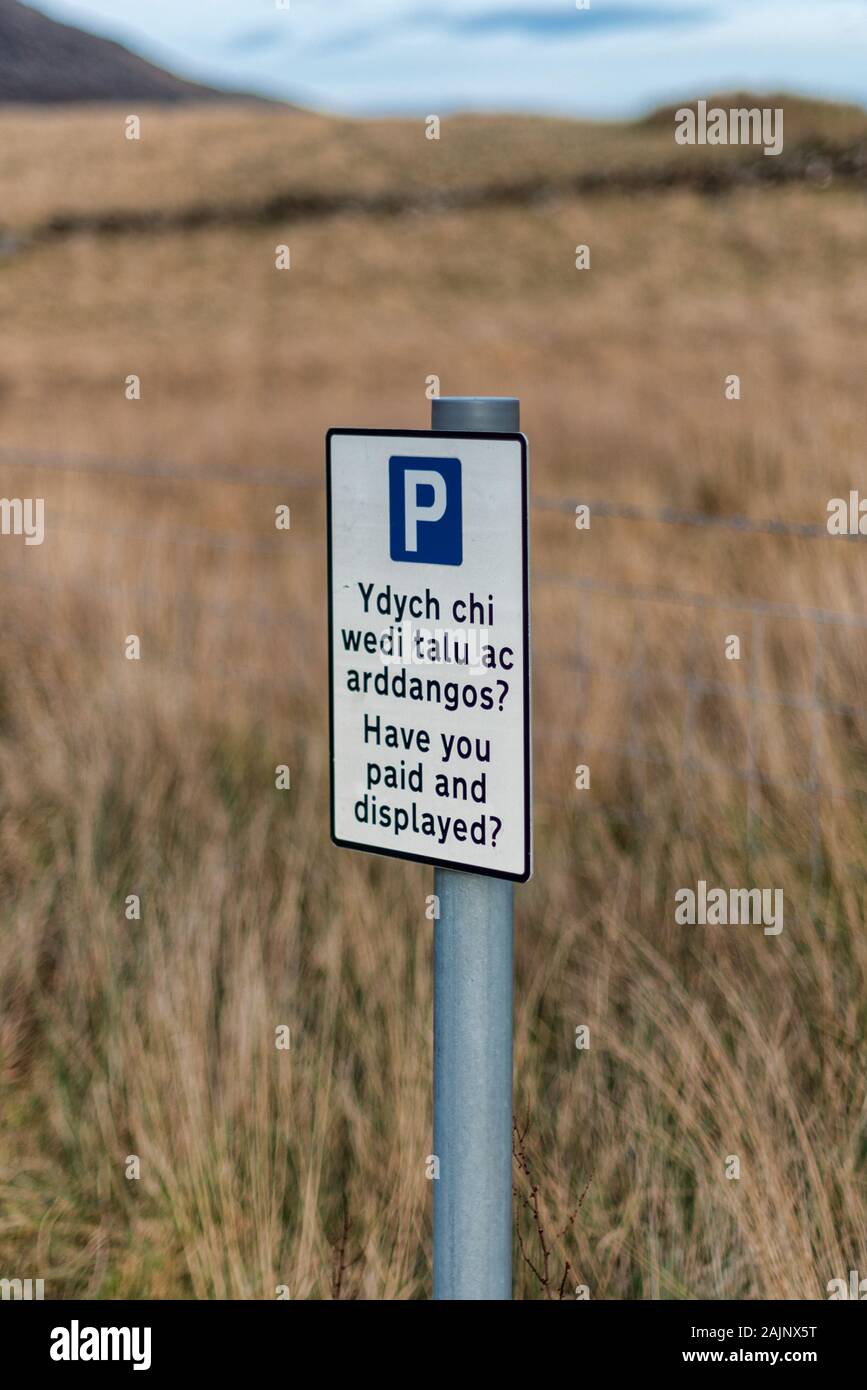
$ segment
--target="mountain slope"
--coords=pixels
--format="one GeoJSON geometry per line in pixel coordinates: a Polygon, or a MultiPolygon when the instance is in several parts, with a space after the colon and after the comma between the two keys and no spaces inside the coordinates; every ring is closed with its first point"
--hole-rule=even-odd
{"type": "Polygon", "coordinates": [[[60,23],[14,0],[0,0],[0,103],[41,103],[118,101],[180,102],[223,98],[226,94],[182,79],[142,59],[119,44],[60,23]]]}

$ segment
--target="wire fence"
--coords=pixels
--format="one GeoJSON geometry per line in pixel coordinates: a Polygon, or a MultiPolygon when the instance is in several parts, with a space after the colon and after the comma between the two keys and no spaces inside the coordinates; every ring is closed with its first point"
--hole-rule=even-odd
{"type": "MultiPolygon", "coordinates": [[[[120,461],[87,455],[74,455],[30,448],[20,449],[0,445],[0,467],[17,467],[29,470],[190,484],[208,487],[219,485],[274,488],[287,492],[323,492],[325,478],[307,473],[278,470],[265,472],[252,469],[241,470],[223,467],[204,472],[163,460],[132,458],[120,461]]],[[[727,530],[744,534],[760,534],[806,539],[865,541],[867,535],[831,536],[825,524],[769,518],[762,519],[738,515],[722,515],[674,507],[648,508],[600,499],[533,496],[531,504],[534,511],[574,515],[578,506],[586,506],[594,518],[727,530]]]]}
{"type": "Polygon", "coordinates": [[[28,470],[102,476],[211,486],[221,484],[249,487],[291,487],[295,492],[321,489],[322,483],[314,477],[281,471],[263,472],[251,469],[216,468],[206,473],[186,468],[175,462],[145,458],[132,458],[121,461],[89,455],[66,454],[51,450],[19,449],[0,445],[0,466],[24,468],[28,470]]]}
{"type": "MultiPolygon", "coordinates": [[[[716,597],[682,591],[607,582],[591,576],[568,577],[545,575],[542,581],[581,592],[591,603],[596,596],[624,601],[636,607],[661,604],[692,610],[695,615],[710,611],[749,617],[750,678],[745,684],[700,673],[696,668],[696,642],[692,643],[691,659],[685,672],[648,667],[639,637],[629,664],[595,660],[589,635],[579,636],[572,665],[577,677],[575,704],[577,711],[591,706],[589,687],[593,681],[613,682],[628,692],[631,707],[628,738],[614,741],[584,730],[580,718],[563,736],[581,763],[598,754],[612,755],[644,770],[652,767],[683,788],[677,831],[687,837],[695,834],[695,806],[701,778],[713,783],[722,778],[744,785],[746,795],[744,809],[745,847],[751,858],[768,847],[758,803],[760,795],[772,791],[802,797],[808,823],[808,853],[785,850],[786,860],[809,871],[809,914],[813,913],[824,863],[822,820],[823,802],[847,802],[861,807],[867,803],[867,786],[846,786],[824,776],[821,752],[824,721],[829,718],[867,725],[867,704],[834,698],[826,689],[827,633],[835,629],[867,632],[867,615],[760,600],[716,597]],[[766,624],[769,618],[810,624],[813,634],[813,657],[807,690],[768,688],[761,681],[766,624]],[[807,717],[809,728],[802,776],[780,776],[761,765],[757,735],[758,715],[763,711],[793,710],[807,717]],[[696,735],[697,711],[706,696],[744,705],[747,734],[744,759],[740,762],[730,750],[725,758],[704,759],[696,735]],[[682,724],[678,750],[657,751],[646,713],[647,696],[653,693],[662,696],[669,720],[677,697],[682,696],[682,724]]],[[[646,786],[642,776],[637,777],[630,805],[578,799],[581,812],[614,815],[638,829],[647,825],[646,786]]],[[[867,875],[861,864],[849,863],[848,873],[863,880],[867,875]]],[[[586,607],[580,627],[587,634],[586,607]]]]}
{"type": "MultiPolygon", "coordinates": [[[[597,599],[619,600],[638,613],[652,605],[693,612],[693,639],[703,612],[730,613],[749,620],[750,681],[740,683],[702,674],[697,668],[695,641],[686,672],[649,668],[640,635],[628,663],[597,661],[586,621],[579,624],[573,658],[566,663],[576,676],[576,709],[587,708],[590,682],[611,681],[630,694],[630,723],[626,739],[606,739],[575,725],[559,736],[571,746],[579,763],[597,754],[612,754],[637,769],[631,802],[626,807],[579,797],[574,802],[579,813],[617,815],[639,828],[646,823],[646,772],[654,767],[689,790],[700,777],[725,775],[746,788],[746,845],[751,854],[762,848],[759,796],[770,789],[804,796],[810,808],[808,854],[786,856],[809,870],[811,912],[823,867],[821,806],[825,800],[865,804],[867,788],[844,786],[823,777],[821,744],[824,719],[867,720],[866,705],[831,697],[826,684],[827,634],[834,629],[867,632],[867,614],[738,596],[725,597],[678,588],[611,581],[595,575],[571,575],[535,569],[535,584],[583,595],[586,605],[597,599]],[[760,677],[766,624],[794,619],[812,626],[814,653],[807,691],[768,688],[760,677]],[[763,709],[796,711],[808,717],[810,730],[802,777],[779,777],[762,767],[757,746],[757,718],[763,709]],[[703,760],[696,735],[697,712],[706,696],[740,702],[745,708],[747,738],[744,762],[703,760]],[[647,700],[651,694],[684,700],[678,753],[657,751],[648,721],[647,700]]],[[[324,478],[308,474],[217,468],[204,473],[161,459],[113,459],[0,447],[0,468],[106,477],[161,484],[270,488],[287,504],[298,494],[315,495],[324,491],[324,478]]],[[[811,543],[834,539],[822,523],[711,514],[673,507],[646,508],[613,501],[541,497],[531,499],[534,512],[573,517],[578,506],[587,506],[593,520],[721,530],[748,536],[786,537],[811,543]]],[[[139,542],[208,547],[219,551],[287,556],[285,539],[253,533],[249,528],[110,522],[68,513],[52,513],[52,524],[70,534],[133,537],[139,542]]],[[[177,673],[233,682],[272,684],[278,676],[232,662],[222,671],[171,663],[177,673]]],[[[243,623],[270,628],[291,628],[302,610],[289,600],[278,609],[258,602],[243,607],[243,623]]],[[[192,625],[198,612],[237,617],[238,605],[185,590],[171,595],[192,625]]],[[[69,593],[70,583],[23,573],[20,566],[0,569],[2,584],[69,593]]],[[[165,598],[154,586],[125,586],[124,595],[145,606],[165,598]]],[[[691,834],[695,796],[686,791],[680,832],[691,834]]],[[[105,597],[105,583],[75,581],[76,593],[105,597]]],[[[292,537],[292,548],[320,549],[319,539],[292,537]]]]}
{"type": "Polygon", "coordinates": [[[831,536],[824,523],[804,523],[775,519],[756,519],[740,515],[724,516],[671,507],[653,509],[600,500],[535,498],[532,505],[535,511],[574,514],[579,506],[587,506],[592,517],[731,531],[744,534],[780,536],[801,539],[814,539],[864,541],[867,536],[856,533],[842,537],[831,536]]]}

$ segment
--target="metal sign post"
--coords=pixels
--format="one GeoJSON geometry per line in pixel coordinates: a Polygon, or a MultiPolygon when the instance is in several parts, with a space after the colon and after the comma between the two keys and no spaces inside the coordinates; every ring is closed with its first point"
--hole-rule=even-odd
{"type": "MultiPolygon", "coordinates": [[[[509,881],[441,868],[435,870],[435,893],[439,901],[439,918],[434,925],[434,1151],[439,1160],[439,1178],[434,1184],[434,1298],[441,1300],[509,1300],[512,1286],[512,1126],[513,884],[509,881]]],[[[442,398],[432,401],[432,429],[516,433],[520,428],[519,400],[506,398],[442,398]]]]}
{"type": "Polygon", "coordinates": [[[455,398],[434,400],[432,430],[332,429],[327,444],[329,640],[332,839],[342,847],[433,864],[438,908],[434,930],[434,1295],[436,1299],[486,1300],[511,1298],[513,882],[526,882],[532,871],[527,441],[519,431],[519,402],[513,399],[455,398]]]}

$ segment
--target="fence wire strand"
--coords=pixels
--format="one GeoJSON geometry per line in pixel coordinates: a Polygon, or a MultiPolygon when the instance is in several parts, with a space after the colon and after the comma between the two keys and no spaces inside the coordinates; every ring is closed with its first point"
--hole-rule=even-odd
{"type": "MultiPolygon", "coordinates": [[[[822,720],[829,715],[850,719],[867,717],[867,705],[830,700],[823,694],[828,656],[825,635],[832,627],[867,631],[867,614],[734,595],[720,596],[671,587],[611,581],[587,574],[571,575],[536,569],[535,583],[585,596],[622,600],[636,612],[644,604],[670,605],[692,611],[685,676],[649,670],[644,630],[637,624],[629,664],[597,663],[591,657],[586,612],[577,604],[578,642],[573,660],[564,665],[577,676],[578,708],[586,706],[590,682],[599,678],[621,682],[629,697],[629,736],[619,741],[581,735],[580,725],[559,735],[557,741],[568,741],[579,758],[595,752],[620,756],[633,768],[631,808],[578,799],[575,810],[623,816],[640,826],[646,819],[649,767],[661,767],[678,774],[685,789],[682,830],[694,834],[697,778],[722,772],[746,785],[745,826],[749,854],[760,849],[759,792],[771,788],[807,795],[811,805],[809,854],[786,854],[790,862],[809,868],[809,914],[814,911],[823,862],[820,808],[823,797],[865,804],[867,790],[842,787],[823,780],[820,767],[822,720]],[[759,677],[767,622],[771,619],[804,621],[815,629],[815,649],[809,693],[765,688],[759,677]],[[707,677],[697,671],[703,611],[739,613],[750,621],[751,669],[746,686],[707,677]],[[761,770],[756,715],[763,706],[798,710],[810,715],[810,733],[806,775],[802,779],[778,778],[761,770]],[[745,765],[715,764],[698,756],[696,722],[702,699],[709,695],[747,701],[745,765]],[[685,691],[679,758],[664,757],[648,746],[647,695],[685,691]]],[[[128,458],[124,460],[0,446],[0,468],[201,487],[232,486],[275,489],[287,505],[297,493],[318,494],[324,490],[324,474],[217,467],[204,472],[160,459],[128,458]]],[[[864,540],[864,535],[831,536],[825,523],[714,514],[674,506],[644,507],[621,502],[537,496],[530,501],[535,513],[574,517],[577,507],[587,505],[592,520],[684,527],[802,540],[864,540]]],[[[85,535],[102,535],[257,554],[279,553],[291,559],[293,550],[315,548],[317,540],[294,536],[266,537],[248,529],[93,521],[70,513],[54,514],[62,532],[85,535]]],[[[204,599],[190,589],[164,596],[148,585],[114,589],[116,595],[146,608],[168,601],[191,623],[197,612],[240,618],[255,627],[291,626],[301,611],[204,599]]],[[[20,567],[0,570],[2,584],[106,598],[106,585],[77,580],[70,585],[28,574],[20,567]]],[[[176,663],[177,674],[247,684],[273,678],[275,674],[229,664],[222,670],[176,663]]]]}

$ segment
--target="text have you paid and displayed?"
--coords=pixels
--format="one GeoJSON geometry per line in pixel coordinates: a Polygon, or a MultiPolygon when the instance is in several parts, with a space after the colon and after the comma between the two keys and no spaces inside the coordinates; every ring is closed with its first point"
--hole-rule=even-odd
{"type": "Polygon", "coordinates": [[[419,811],[415,800],[406,808],[383,803],[374,788],[389,788],[423,795],[427,789],[424,757],[433,751],[447,771],[432,772],[433,793],[437,798],[468,801],[485,805],[488,789],[487,774],[483,771],[474,777],[451,770],[462,763],[489,763],[491,759],[491,739],[440,732],[434,740],[429,731],[383,722],[380,716],[371,716],[365,713],[363,717],[365,745],[397,750],[415,751],[423,756],[411,763],[402,757],[397,764],[372,759],[367,762],[365,795],[356,802],[355,814],[359,822],[392,829],[395,836],[408,832],[429,836],[444,845],[450,832],[461,843],[468,840],[480,846],[490,842],[494,848],[502,824],[498,817],[483,814],[468,823],[465,817],[419,811]]]}

